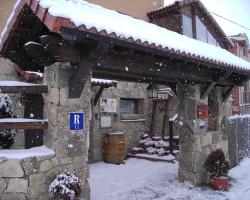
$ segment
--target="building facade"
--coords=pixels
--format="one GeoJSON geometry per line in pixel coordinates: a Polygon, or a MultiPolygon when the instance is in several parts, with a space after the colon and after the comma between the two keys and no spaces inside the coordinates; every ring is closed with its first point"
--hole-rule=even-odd
{"type": "MultiPolygon", "coordinates": [[[[233,90],[232,97],[232,114],[249,114],[250,112],[250,83],[249,81],[245,83],[244,87],[238,87],[233,90]]],[[[250,56],[249,39],[245,33],[241,33],[230,37],[234,45],[230,50],[231,52],[245,60],[250,62],[250,56]]]]}

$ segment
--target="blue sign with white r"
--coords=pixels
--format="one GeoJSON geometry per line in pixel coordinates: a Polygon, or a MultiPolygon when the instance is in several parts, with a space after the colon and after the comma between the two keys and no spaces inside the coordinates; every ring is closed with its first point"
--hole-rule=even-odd
{"type": "Polygon", "coordinates": [[[71,131],[75,131],[84,129],[85,126],[84,121],[84,113],[82,112],[78,112],[80,113],[70,113],[70,129],[71,131]]]}

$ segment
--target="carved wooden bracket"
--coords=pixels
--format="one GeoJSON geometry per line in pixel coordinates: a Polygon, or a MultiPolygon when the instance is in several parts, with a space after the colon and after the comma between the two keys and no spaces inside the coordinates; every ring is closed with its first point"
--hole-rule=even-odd
{"type": "Polygon", "coordinates": [[[96,95],[95,94],[94,102],[94,106],[96,106],[98,102],[98,101],[100,98],[105,88],[105,86],[100,86],[100,87],[96,95]]]}
{"type": "Polygon", "coordinates": [[[237,87],[234,86],[229,86],[231,87],[226,87],[228,88],[224,89],[223,95],[222,93],[222,102],[225,103],[229,98],[233,89],[237,87]]]}
{"type": "Polygon", "coordinates": [[[216,79],[215,81],[208,84],[205,89],[202,93],[201,95],[201,99],[205,99],[213,89],[219,81],[227,78],[231,75],[232,72],[230,71],[226,71],[223,75],[216,79]]]}

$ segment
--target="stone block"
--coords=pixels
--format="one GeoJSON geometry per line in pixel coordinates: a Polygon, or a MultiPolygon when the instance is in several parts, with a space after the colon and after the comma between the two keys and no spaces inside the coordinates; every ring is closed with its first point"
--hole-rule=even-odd
{"type": "Polygon", "coordinates": [[[45,184],[33,184],[35,185],[30,185],[29,191],[29,195],[31,199],[41,199],[40,196],[46,193],[48,193],[48,186],[45,184]]]}
{"type": "Polygon", "coordinates": [[[50,89],[48,95],[47,101],[51,103],[58,104],[59,104],[60,97],[60,93],[59,88],[55,87],[51,88],[50,89]]]}
{"type": "Polygon", "coordinates": [[[49,103],[47,104],[48,108],[48,117],[49,125],[54,127],[57,126],[58,122],[58,108],[56,104],[52,103],[49,103]]]}
{"type": "Polygon", "coordinates": [[[39,184],[37,185],[45,183],[46,181],[45,177],[43,173],[39,174],[37,174],[31,175],[29,177],[29,185],[31,186],[36,185],[39,184]]]}
{"type": "Polygon", "coordinates": [[[48,160],[43,161],[40,165],[40,167],[39,171],[41,172],[45,172],[51,169],[52,167],[52,163],[48,160]]]}
{"type": "Polygon", "coordinates": [[[15,179],[10,179],[7,189],[7,193],[27,193],[28,185],[28,180],[17,178],[13,178],[15,179]]]}
{"type": "Polygon", "coordinates": [[[53,167],[57,167],[59,164],[59,162],[57,158],[54,158],[50,160],[52,164],[53,167]]]}
{"type": "Polygon", "coordinates": [[[1,200],[27,200],[25,194],[21,193],[17,193],[13,194],[12,193],[8,193],[6,194],[2,194],[2,196],[1,200]]]}
{"type": "Polygon", "coordinates": [[[64,158],[59,160],[60,161],[60,165],[71,164],[72,163],[72,159],[69,157],[64,158]]]}
{"type": "Polygon", "coordinates": [[[221,148],[227,156],[228,154],[228,141],[226,140],[224,141],[222,141],[218,143],[214,146],[216,146],[216,148],[221,148]]]}
{"type": "Polygon", "coordinates": [[[201,143],[202,147],[204,147],[212,144],[212,142],[213,134],[211,133],[207,133],[203,135],[202,134],[202,139],[201,143]]]}
{"type": "Polygon", "coordinates": [[[5,191],[7,187],[7,183],[5,179],[1,178],[0,179],[0,194],[1,194],[5,191]]]}
{"type": "Polygon", "coordinates": [[[68,88],[61,88],[60,91],[60,105],[65,105],[67,103],[68,99],[68,88]]]}
{"type": "Polygon", "coordinates": [[[16,64],[15,64],[8,59],[2,58],[0,58],[0,64],[1,74],[7,74],[5,75],[10,74],[15,74],[15,70],[16,64]]]}
{"type": "Polygon", "coordinates": [[[36,158],[37,157],[33,157],[31,158],[27,158],[22,160],[21,163],[23,169],[25,173],[25,175],[29,175],[37,173],[39,169],[39,163],[36,158]]]}
{"type": "Polygon", "coordinates": [[[24,176],[24,172],[18,160],[7,160],[7,161],[1,164],[0,167],[0,177],[22,177],[24,176]]]}

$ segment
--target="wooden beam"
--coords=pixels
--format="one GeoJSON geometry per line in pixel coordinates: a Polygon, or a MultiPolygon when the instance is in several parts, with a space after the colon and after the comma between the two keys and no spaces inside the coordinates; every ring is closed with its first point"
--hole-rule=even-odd
{"type": "Polygon", "coordinates": [[[28,55],[33,58],[36,62],[40,64],[40,65],[47,66],[51,65],[56,62],[56,61],[52,55],[48,52],[43,47],[40,43],[30,42],[29,42],[24,45],[25,49],[28,55]]]}
{"type": "Polygon", "coordinates": [[[209,84],[208,85],[205,89],[205,90],[201,95],[201,99],[205,99],[215,86],[217,83],[216,82],[212,82],[209,84]]]}
{"type": "Polygon", "coordinates": [[[225,103],[229,98],[233,89],[237,87],[234,86],[229,86],[231,87],[228,87],[227,91],[226,89],[222,96],[222,102],[225,103]]]}
{"type": "Polygon", "coordinates": [[[30,129],[47,129],[48,125],[48,121],[46,120],[41,120],[27,119],[13,118],[10,118],[6,119],[0,119],[0,130],[20,129],[25,129],[23,130],[30,129]]]}
{"type": "Polygon", "coordinates": [[[177,84],[169,83],[166,85],[169,86],[172,90],[177,97],[178,95],[176,85],[177,84]]]}
{"type": "MultiPolygon", "coordinates": [[[[64,27],[62,26],[60,30],[64,35],[74,35],[76,40],[81,40],[82,38],[86,38],[90,40],[111,43],[115,45],[126,47],[134,49],[139,50],[155,55],[157,55],[165,57],[169,57],[187,62],[189,62],[195,65],[198,63],[207,67],[208,68],[213,69],[211,70],[218,69],[225,70],[225,68],[224,64],[215,64],[205,61],[207,60],[202,60],[183,55],[178,55],[174,52],[168,52],[152,47],[148,46],[146,47],[140,44],[132,43],[124,39],[124,40],[103,35],[101,35],[97,33],[92,33],[86,30],[81,28],[81,27],[77,30],[73,28],[68,27],[64,27]]],[[[248,72],[246,71],[238,72],[240,71],[233,67],[227,69],[230,70],[234,71],[238,74],[248,74],[248,72]]]]}
{"type": "Polygon", "coordinates": [[[173,142],[174,128],[174,121],[169,121],[169,137],[170,149],[170,153],[173,154],[174,146],[173,142]]]}
{"type": "Polygon", "coordinates": [[[70,77],[69,84],[69,98],[79,98],[85,86],[86,82],[89,77],[91,77],[91,73],[93,65],[101,59],[103,55],[110,47],[110,45],[105,43],[98,43],[96,47],[89,53],[88,59],[83,59],[82,61],[75,71],[73,71],[70,77]]]}
{"type": "Polygon", "coordinates": [[[169,99],[166,99],[165,102],[164,117],[163,118],[162,133],[162,138],[164,138],[165,134],[166,126],[166,122],[168,114],[168,107],[169,99]]]}
{"type": "Polygon", "coordinates": [[[153,132],[154,130],[155,125],[154,127],[155,123],[155,117],[157,105],[157,101],[152,100],[152,105],[153,103],[152,108],[151,120],[151,124],[150,131],[151,137],[155,136],[153,132]]]}
{"type": "Polygon", "coordinates": [[[0,81],[0,93],[14,93],[31,94],[37,94],[48,93],[48,89],[47,85],[37,84],[32,84],[20,82],[14,81],[7,81],[9,82],[4,81],[0,81]],[[9,87],[8,85],[9,83],[9,87]]]}
{"type": "Polygon", "coordinates": [[[96,106],[98,102],[98,101],[100,98],[105,88],[105,86],[100,86],[100,87],[96,95],[95,94],[94,102],[94,106],[96,106]]]}
{"type": "Polygon", "coordinates": [[[207,86],[201,96],[201,99],[205,99],[216,85],[218,83],[225,79],[226,79],[230,76],[232,72],[229,70],[227,71],[225,71],[223,75],[218,77],[216,80],[207,85],[207,86]]]}

